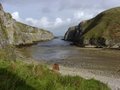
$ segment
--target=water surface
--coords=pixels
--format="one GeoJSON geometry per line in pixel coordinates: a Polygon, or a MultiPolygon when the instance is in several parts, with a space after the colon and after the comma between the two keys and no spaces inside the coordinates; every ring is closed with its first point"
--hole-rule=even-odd
{"type": "Polygon", "coordinates": [[[60,39],[62,38],[56,38],[56,39],[49,41],[45,42],[41,42],[36,45],[30,46],[31,47],[26,47],[21,49],[23,54],[29,57],[31,57],[35,59],[40,61],[44,61],[50,64],[54,63],[58,63],[67,66],[81,68],[94,70],[98,70],[111,74],[119,75],[120,67],[120,51],[118,50],[109,50],[93,48],[82,48],[74,46],[70,46],[70,42],[67,42],[60,39]]]}

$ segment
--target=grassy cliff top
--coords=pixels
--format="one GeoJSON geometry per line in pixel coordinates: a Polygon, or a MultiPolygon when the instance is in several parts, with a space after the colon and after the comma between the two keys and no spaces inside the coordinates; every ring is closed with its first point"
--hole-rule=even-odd
{"type": "Polygon", "coordinates": [[[96,38],[101,36],[107,39],[114,39],[112,38],[120,39],[120,7],[115,7],[117,8],[113,8],[108,10],[101,13],[95,17],[91,19],[86,21],[87,22],[82,23],[81,25],[84,31],[85,32],[83,36],[86,38],[90,38],[92,37],[96,38]]]}

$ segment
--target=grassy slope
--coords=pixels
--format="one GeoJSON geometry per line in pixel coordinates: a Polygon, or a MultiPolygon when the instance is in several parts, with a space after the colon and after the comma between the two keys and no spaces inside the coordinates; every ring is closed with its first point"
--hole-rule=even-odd
{"type": "Polygon", "coordinates": [[[114,39],[112,38],[116,39],[120,39],[120,7],[117,8],[114,8],[103,12],[98,15],[94,18],[90,20],[87,21],[87,22],[82,25],[82,28],[85,30],[83,31],[88,32],[83,35],[83,38],[84,36],[87,40],[88,39],[92,37],[94,38],[103,37],[109,40],[110,39],[114,39]]]}
{"type": "Polygon", "coordinates": [[[62,76],[51,71],[47,69],[47,67],[41,65],[27,64],[24,63],[19,61],[15,62],[11,61],[6,61],[0,60],[0,88],[3,90],[109,90],[107,86],[101,83],[100,82],[93,79],[89,80],[86,80],[77,76],[76,77],[66,76],[62,76]]]}
{"type": "Polygon", "coordinates": [[[21,61],[9,60],[10,58],[11,57],[7,58],[9,56],[7,56],[8,54],[2,50],[0,50],[0,55],[2,59],[0,59],[0,90],[110,90],[106,85],[100,82],[93,79],[87,80],[84,79],[80,77],[76,76],[75,77],[69,76],[61,76],[61,75],[54,72],[48,69],[45,65],[35,64],[28,64],[24,62],[21,61]]]}

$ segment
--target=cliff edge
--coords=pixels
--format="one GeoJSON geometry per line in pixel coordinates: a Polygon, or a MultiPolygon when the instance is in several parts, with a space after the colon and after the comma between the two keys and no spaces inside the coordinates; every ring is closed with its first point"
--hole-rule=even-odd
{"type": "Polygon", "coordinates": [[[76,26],[70,27],[66,33],[64,37],[65,40],[71,41],[80,46],[90,46],[101,47],[116,48],[120,48],[120,7],[116,7],[118,8],[113,8],[105,11],[99,14],[95,17],[89,20],[84,21],[83,20],[80,24],[76,26]]]}
{"type": "Polygon", "coordinates": [[[13,45],[20,45],[33,44],[34,42],[43,41],[54,39],[52,38],[54,37],[52,33],[48,31],[34,27],[18,22],[12,18],[11,14],[4,12],[2,5],[1,3],[0,5],[0,46],[4,46],[8,44],[13,45]]]}

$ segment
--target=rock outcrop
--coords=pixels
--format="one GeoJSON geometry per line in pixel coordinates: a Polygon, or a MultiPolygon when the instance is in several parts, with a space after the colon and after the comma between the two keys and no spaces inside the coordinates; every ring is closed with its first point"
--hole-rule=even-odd
{"type": "Polygon", "coordinates": [[[120,7],[116,7],[118,8],[115,8],[105,11],[101,13],[95,17],[89,20],[84,21],[79,24],[80,25],[74,26],[69,28],[64,37],[65,40],[71,41],[80,46],[89,46],[87,45],[91,46],[100,47],[117,48],[120,48],[120,7]]]}
{"type": "Polygon", "coordinates": [[[20,45],[33,44],[35,42],[49,40],[53,39],[53,37],[54,37],[52,33],[48,31],[34,27],[18,22],[12,18],[11,14],[4,12],[2,5],[0,3],[0,45],[3,46],[7,44],[16,45],[20,45]]]}

